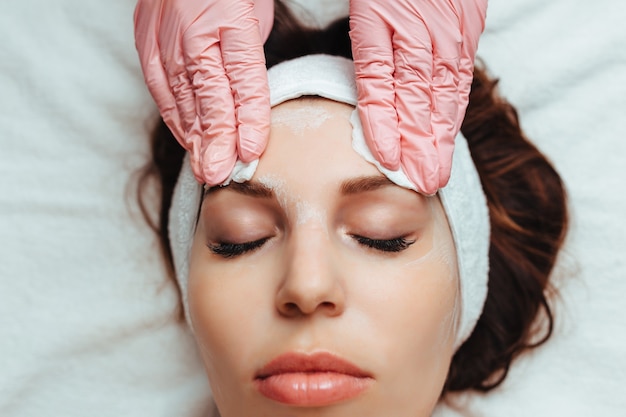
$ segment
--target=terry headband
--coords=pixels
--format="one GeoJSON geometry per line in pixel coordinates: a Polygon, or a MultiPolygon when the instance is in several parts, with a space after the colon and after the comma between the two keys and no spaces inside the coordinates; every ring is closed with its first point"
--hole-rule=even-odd
{"type": "MultiPolygon", "coordinates": [[[[454,238],[458,264],[461,307],[459,326],[455,344],[457,348],[468,338],[481,314],[487,293],[488,269],[488,256],[490,237],[490,226],[486,199],[465,139],[460,133],[456,138],[450,182],[438,192],[454,238]]],[[[278,64],[268,70],[271,106],[304,96],[317,96],[356,106],[357,94],[352,61],[341,57],[325,55],[310,55],[278,64]]],[[[169,234],[177,280],[180,286],[185,315],[191,327],[187,296],[187,286],[189,267],[189,259],[203,188],[196,180],[191,169],[188,156],[186,156],[175,188],[170,211],[169,234]]],[[[353,135],[352,146],[361,156],[374,165],[393,182],[405,188],[416,190],[402,170],[392,171],[385,169],[375,160],[365,142],[357,109],[352,114],[353,135]]],[[[259,160],[249,164],[238,163],[228,181],[244,182],[251,179],[259,160]]]]}

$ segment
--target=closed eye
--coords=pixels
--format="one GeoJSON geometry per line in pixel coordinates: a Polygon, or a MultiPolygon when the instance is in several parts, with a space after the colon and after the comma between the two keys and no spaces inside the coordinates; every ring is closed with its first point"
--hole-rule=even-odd
{"type": "Polygon", "coordinates": [[[358,235],[350,235],[361,245],[382,252],[400,252],[405,250],[413,244],[416,240],[409,240],[404,237],[398,237],[390,239],[373,239],[358,235]]]}
{"type": "Polygon", "coordinates": [[[227,259],[232,258],[248,253],[255,251],[268,241],[271,238],[267,237],[254,241],[241,243],[221,242],[216,243],[212,244],[207,244],[208,248],[215,254],[227,259]]]}

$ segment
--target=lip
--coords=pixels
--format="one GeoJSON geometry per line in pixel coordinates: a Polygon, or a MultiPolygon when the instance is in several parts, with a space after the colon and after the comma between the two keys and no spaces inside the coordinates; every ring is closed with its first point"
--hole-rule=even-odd
{"type": "Polygon", "coordinates": [[[290,352],[279,356],[272,360],[257,372],[255,376],[255,386],[260,393],[270,399],[288,405],[304,407],[317,407],[330,405],[351,399],[359,395],[368,389],[374,381],[371,375],[350,362],[330,353],[325,352],[310,354],[290,352]]]}

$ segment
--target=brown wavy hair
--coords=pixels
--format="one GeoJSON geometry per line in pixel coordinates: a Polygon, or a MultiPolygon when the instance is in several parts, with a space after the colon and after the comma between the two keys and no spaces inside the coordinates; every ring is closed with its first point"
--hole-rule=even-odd
{"type": "MultiPolygon", "coordinates": [[[[552,334],[554,318],[547,296],[550,276],[567,229],[568,221],[566,193],[560,177],[546,157],[527,140],[520,127],[516,110],[497,94],[497,80],[490,79],[483,67],[476,67],[467,110],[461,130],[467,140],[487,198],[491,223],[490,262],[488,293],[483,312],[472,334],[454,355],[442,394],[467,390],[488,391],[499,385],[505,378],[513,360],[523,352],[543,344],[552,334]],[[536,328],[536,318],[541,318],[544,325],[536,328]]],[[[138,199],[146,220],[159,236],[162,254],[171,277],[175,281],[172,256],[167,234],[168,217],[173,191],[181,166],[184,152],[162,120],[154,129],[152,137],[152,159],[141,173],[138,185],[138,199]],[[156,178],[160,188],[160,206],[157,220],[150,215],[153,200],[146,190],[149,182],[156,178]]],[[[324,53],[352,58],[348,18],[341,19],[322,30],[304,28],[280,1],[276,1],[274,27],[265,45],[267,67],[300,56],[317,53],[324,53]]]]}

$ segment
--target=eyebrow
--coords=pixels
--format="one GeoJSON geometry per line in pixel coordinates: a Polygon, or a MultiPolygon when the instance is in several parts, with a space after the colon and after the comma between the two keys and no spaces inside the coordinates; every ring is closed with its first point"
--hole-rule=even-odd
{"type": "Polygon", "coordinates": [[[204,197],[215,191],[222,189],[227,189],[234,192],[244,195],[252,197],[259,198],[270,199],[275,197],[274,191],[270,188],[258,182],[250,181],[243,183],[232,182],[227,186],[216,186],[208,188],[204,193],[204,197]]]}
{"type": "Polygon", "coordinates": [[[343,182],[340,189],[342,195],[351,195],[371,191],[377,190],[384,187],[396,185],[384,176],[365,176],[347,180],[343,182]]]}
{"type": "MultiPolygon", "coordinates": [[[[380,189],[386,187],[396,185],[384,176],[364,176],[346,180],[341,183],[340,192],[344,196],[357,194],[380,189]]],[[[261,183],[252,181],[241,183],[232,182],[227,186],[216,186],[205,189],[204,197],[218,190],[227,189],[242,195],[258,198],[270,199],[275,197],[274,190],[261,183]]]]}

